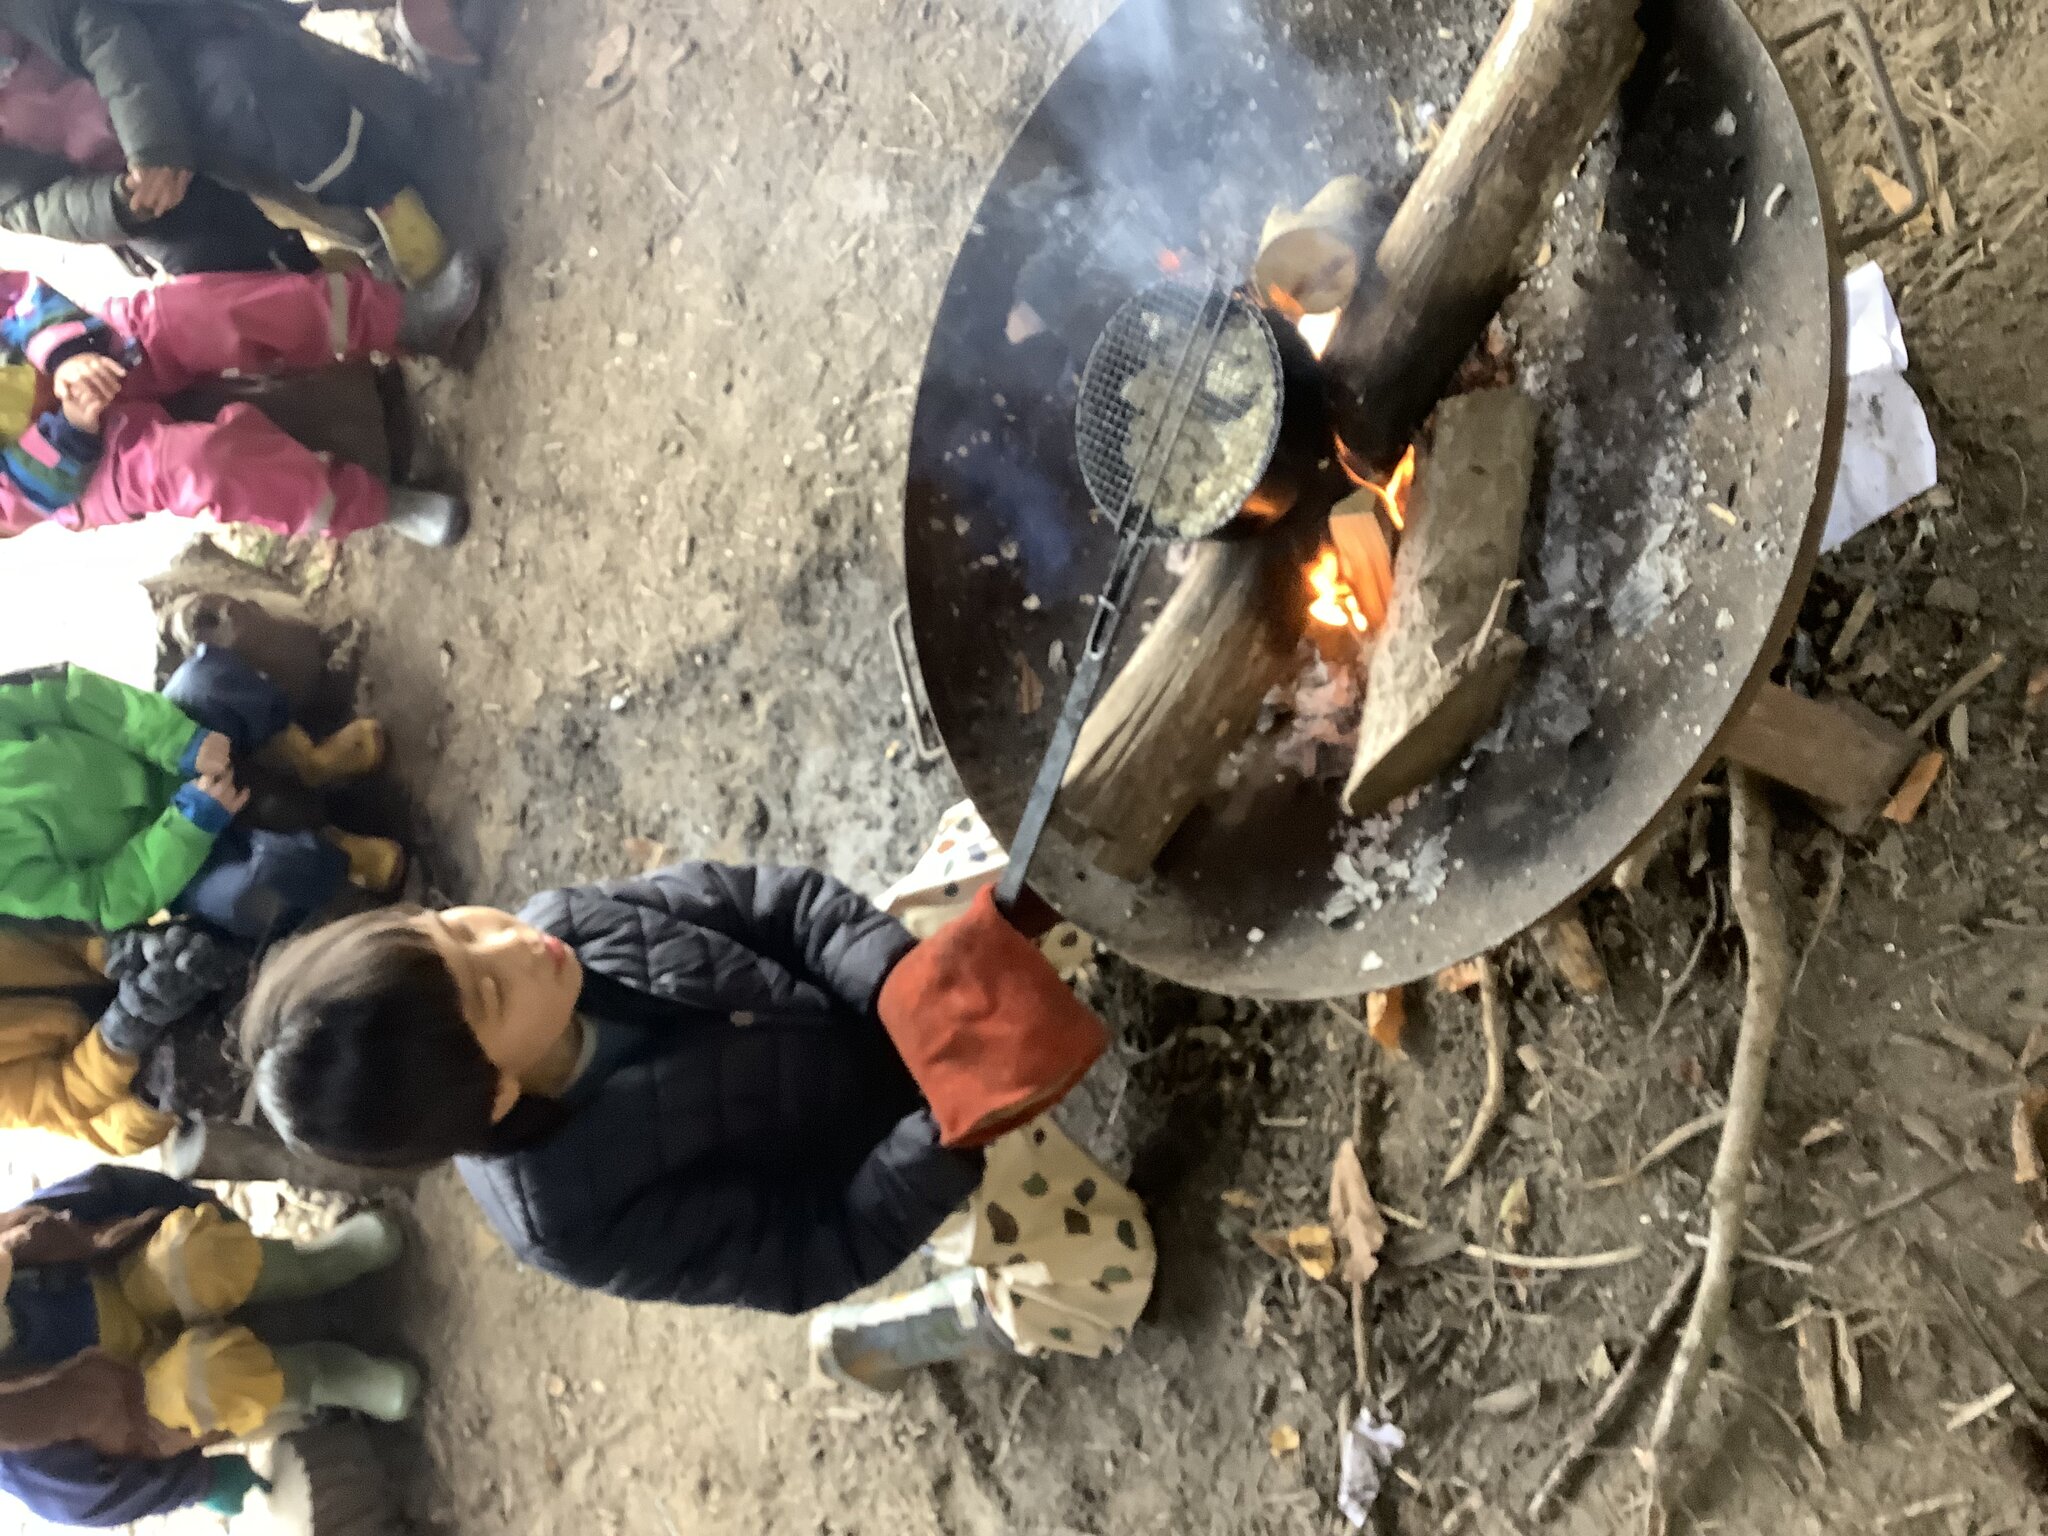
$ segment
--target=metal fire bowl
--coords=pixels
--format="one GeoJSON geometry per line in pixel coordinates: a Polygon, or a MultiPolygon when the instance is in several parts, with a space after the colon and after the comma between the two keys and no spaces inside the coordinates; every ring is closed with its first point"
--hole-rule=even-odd
{"type": "MultiPolygon", "coordinates": [[[[1397,854],[1442,835],[1449,868],[1432,901],[1411,888],[1338,927],[1321,920],[1344,827],[1333,790],[1277,770],[1264,743],[1188,825],[1141,885],[1106,877],[1049,832],[1032,883],[1062,912],[1132,961],[1192,987],[1277,999],[1337,996],[1414,980],[1520,933],[1590,884],[1712,763],[1715,738],[1781,650],[1814,559],[1841,446],[1844,328],[1833,218],[1797,111],[1770,53],[1732,0],[1645,7],[1654,35],[1617,115],[1553,222],[1551,255],[1508,307],[1523,384],[1543,405],[1544,434],[1525,562],[1526,597],[1552,615],[1510,702],[1506,744],[1426,788],[1393,837],[1397,854]],[[1651,548],[1660,522],[1679,556],[1685,590],[1641,632],[1620,633],[1609,601],[1651,548]],[[1582,604],[1545,533],[1578,518],[1582,604]],[[1550,735],[1575,696],[1591,717],[1566,743],[1550,735]]],[[[1072,427],[1079,374],[1114,309],[1181,257],[1244,271],[1272,203],[1300,203],[1336,173],[1361,172],[1394,204],[1415,174],[1418,103],[1448,114],[1504,11],[1502,0],[1243,0],[1127,0],[1058,77],[1003,162],[959,255],[935,325],[916,411],[906,498],[906,563],[912,636],[933,719],[970,794],[999,835],[1015,828],[1114,542],[1078,473],[1072,427]]],[[[1175,577],[1155,558],[1135,618],[1155,612],[1175,577]]]]}

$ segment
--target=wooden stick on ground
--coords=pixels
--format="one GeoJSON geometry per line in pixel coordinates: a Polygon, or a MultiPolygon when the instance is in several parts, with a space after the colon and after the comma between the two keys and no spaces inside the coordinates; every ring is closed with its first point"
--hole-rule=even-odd
{"type": "Polygon", "coordinates": [[[1759,1136],[1773,1049],[1788,985],[1790,968],[1785,921],[1772,870],[1773,820],[1762,781],[1749,770],[1730,765],[1732,898],[1748,951],[1746,994],[1729,1091],[1727,1117],[1708,1191],[1710,1224],[1702,1278],[1661,1398],[1649,1441],[1653,1520],[1660,1527],[1674,1488],[1673,1469],[1697,1391],[1728,1322],[1736,1261],[1742,1240],[1750,1168],[1759,1136]]]}
{"type": "Polygon", "coordinates": [[[1468,1172],[1476,1160],[1483,1140],[1500,1113],[1505,1097],[1505,1046],[1499,1019],[1499,1006],[1496,970],[1489,956],[1479,959],[1481,1022],[1486,1052],[1486,1085],[1467,1137],[1447,1167],[1441,1181],[1441,1187],[1448,1187],[1468,1172]]]}
{"type": "Polygon", "coordinates": [[[1571,1431],[1560,1459],[1545,1478],[1528,1506],[1529,1519],[1543,1521],[1590,1453],[1609,1430],[1633,1392],[1651,1358],[1693,1294],[1706,1260],[1700,1253],[1682,1267],[1648,1319],[1637,1345],[1589,1412],[1571,1431]]]}

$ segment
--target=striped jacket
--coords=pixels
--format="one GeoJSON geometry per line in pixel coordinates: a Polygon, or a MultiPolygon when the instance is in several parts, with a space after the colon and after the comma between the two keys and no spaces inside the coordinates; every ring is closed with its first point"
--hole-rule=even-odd
{"type": "Polygon", "coordinates": [[[0,537],[19,531],[33,519],[55,517],[79,500],[102,454],[100,435],[74,427],[55,406],[48,380],[62,363],[80,352],[109,350],[113,337],[108,327],[53,288],[23,273],[0,273],[0,393],[0,514],[0,537]]]}

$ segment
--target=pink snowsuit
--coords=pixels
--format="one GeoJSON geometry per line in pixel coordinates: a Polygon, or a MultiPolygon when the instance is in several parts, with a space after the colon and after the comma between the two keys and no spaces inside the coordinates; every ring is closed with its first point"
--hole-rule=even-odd
{"type": "Polygon", "coordinates": [[[181,277],[104,304],[98,315],[114,333],[113,356],[130,340],[141,350],[102,422],[103,456],[77,503],[45,515],[0,480],[0,537],[50,519],[76,529],[126,522],[160,510],[187,517],[209,510],[223,522],[254,524],[283,534],[323,534],[338,538],[380,523],[388,516],[389,488],[357,465],[327,459],[295,441],[253,405],[230,403],[210,422],[175,421],[160,402],[207,378],[305,372],[335,361],[396,352],[402,311],[401,291],[358,272],[345,274],[204,274],[181,277]]]}

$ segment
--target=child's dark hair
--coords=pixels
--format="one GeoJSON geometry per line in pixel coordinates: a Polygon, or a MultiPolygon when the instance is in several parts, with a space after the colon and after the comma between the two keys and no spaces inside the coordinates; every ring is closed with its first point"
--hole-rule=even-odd
{"type": "Polygon", "coordinates": [[[500,1149],[503,1133],[492,1117],[501,1079],[467,1023],[458,984],[431,936],[418,924],[419,908],[396,907],[344,919],[283,944],[266,958],[244,1004],[242,1030],[261,1108],[284,1140],[336,1161],[364,1166],[406,1167],[500,1149]]]}

